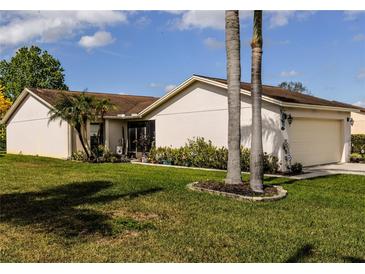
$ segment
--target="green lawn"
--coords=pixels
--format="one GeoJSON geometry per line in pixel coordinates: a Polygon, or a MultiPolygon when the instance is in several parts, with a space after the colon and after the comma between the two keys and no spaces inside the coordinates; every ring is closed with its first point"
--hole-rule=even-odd
{"type": "Polygon", "coordinates": [[[288,197],[281,201],[270,203],[256,203],[233,200],[208,194],[188,191],[185,186],[192,181],[207,179],[222,179],[226,173],[194,170],[144,166],[128,164],[88,164],[37,157],[0,155],[0,262],[288,262],[365,262],[365,176],[333,176],[301,181],[286,179],[267,179],[267,184],[281,184],[289,193],[288,197]]]}

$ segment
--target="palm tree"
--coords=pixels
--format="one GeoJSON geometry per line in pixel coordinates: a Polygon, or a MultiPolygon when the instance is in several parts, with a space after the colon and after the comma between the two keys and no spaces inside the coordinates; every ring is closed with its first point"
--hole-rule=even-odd
{"type": "Polygon", "coordinates": [[[240,33],[239,12],[236,10],[225,11],[226,48],[227,62],[228,101],[228,152],[227,175],[225,182],[227,184],[237,184],[242,183],[241,177],[240,156],[240,110],[241,106],[240,97],[240,84],[241,78],[240,55],[240,33]]]}
{"type": "Polygon", "coordinates": [[[49,121],[53,121],[57,119],[61,119],[60,122],[65,121],[77,131],[79,138],[81,144],[83,148],[88,159],[90,159],[92,154],[89,143],[87,139],[87,122],[95,120],[97,118],[97,114],[95,106],[96,105],[94,97],[86,96],[84,92],[79,95],[69,94],[62,92],[53,109],[50,110],[50,116],[49,121]]]}
{"type": "Polygon", "coordinates": [[[104,118],[105,114],[110,110],[115,108],[115,105],[111,103],[109,99],[101,99],[95,101],[95,109],[97,116],[98,114],[101,120],[103,122],[99,124],[98,137],[98,144],[101,145],[102,143],[102,134],[103,130],[104,118]]]}
{"type": "Polygon", "coordinates": [[[252,129],[250,164],[250,187],[254,192],[263,193],[263,155],[262,132],[261,102],[262,92],[261,71],[263,38],[262,37],[262,11],[254,11],[253,34],[251,45],[252,51],[252,66],[251,73],[252,89],[251,93],[252,101],[252,129]]]}

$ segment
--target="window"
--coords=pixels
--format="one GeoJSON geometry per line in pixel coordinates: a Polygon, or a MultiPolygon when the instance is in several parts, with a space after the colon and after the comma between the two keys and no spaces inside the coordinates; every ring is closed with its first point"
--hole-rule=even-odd
{"type": "Polygon", "coordinates": [[[96,148],[97,148],[98,145],[103,144],[104,144],[104,124],[102,123],[91,123],[90,126],[90,145],[92,150],[96,148]]]}

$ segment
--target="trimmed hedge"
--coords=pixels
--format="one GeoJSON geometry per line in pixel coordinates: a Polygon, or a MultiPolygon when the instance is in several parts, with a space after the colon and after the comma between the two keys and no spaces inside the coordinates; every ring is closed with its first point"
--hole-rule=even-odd
{"type": "MultiPolygon", "coordinates": [[[[228,150],[224,147],[218,147],[212,144],[210,140],[207,141],[203,138],[199,137],[189,141],[183,146],[178,148],[164,147],[152,148],[148,156],[148,161],[152,163],[167,164],[192,167],[210,168],[227,170],[228,150]]],[[[277,157],[264,153],[264,173],[277,173],[279,167],[277,157]]],[[[241,171],[249,171],[250,155],[250,150],[246,148],[241,147],[241,171]]]]}
{"type": "Polygon", "coordinates": [[[354,134],[352,135],[351,135],[352,153],[355,153],[364,154],[365,148],[365,134],[354,134]]]}

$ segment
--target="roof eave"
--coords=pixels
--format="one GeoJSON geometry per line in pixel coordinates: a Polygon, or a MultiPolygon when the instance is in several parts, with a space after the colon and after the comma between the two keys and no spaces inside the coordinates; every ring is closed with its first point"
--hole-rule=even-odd
{"type": "Polygon", "coordinates": [[[6,124],[12,115],[25,98],[28,95],[29,91],[26,87],[20,94],[14,102],[6,113],[1,121],[1,124],[6,124]]]}
{"type": "Polygon", "coordinates": [[[304,104],[292,103],[282,102],[282,107],[300,108],[307,109],[325,110],[332,111],[351,112],[360,112],[360,110],[353,108],[337,107],[320,105],[304,104]]]}
{"type": "Polygon", "coordinates": [[[110,115],[104,116],[105,119],[122,120],[138,119],[143,118],[138,114],[136,115],[121,116],[115,115],[110,115]]]}
{"type": "MultiPolygon", "coordinates": [[[[213,85],[219,87],[227,89],[228,88],[227,84],[222,83],[211,79],[209,79],[195,75],[193,75],[178,86],[159,99],[149,106],[143,110],[138,114],[141,118],[155,109],[171,98],[175,96],[185,88],[189,86],[193,83],[197,81],[213,85]]],[[[328,110],[332,111],[353,112],[361,112],[357,109],[353,108],[348,108],[328,106],[308,104],[304,104],[292,103],[285,102],[263,95],[261,100],[283,107],[292,107],[309,109],[328,110]]],[[[245,89],[241,89],[241,94],[244,94],[251,97],[251,92],[245,89]]]]}
{"type": "Polygon", "coordinates": [[[41,102],[50,109],[51,109],[55,108],[49,103],[33,92],[29,89],[28,88],[24,88],[20,95],[17,98],[10,108],[6,113],[2,120],[1,119],[1,124],[6,124],[10,118],[20,105],[29,93],[31,95],[41,102]]]}

